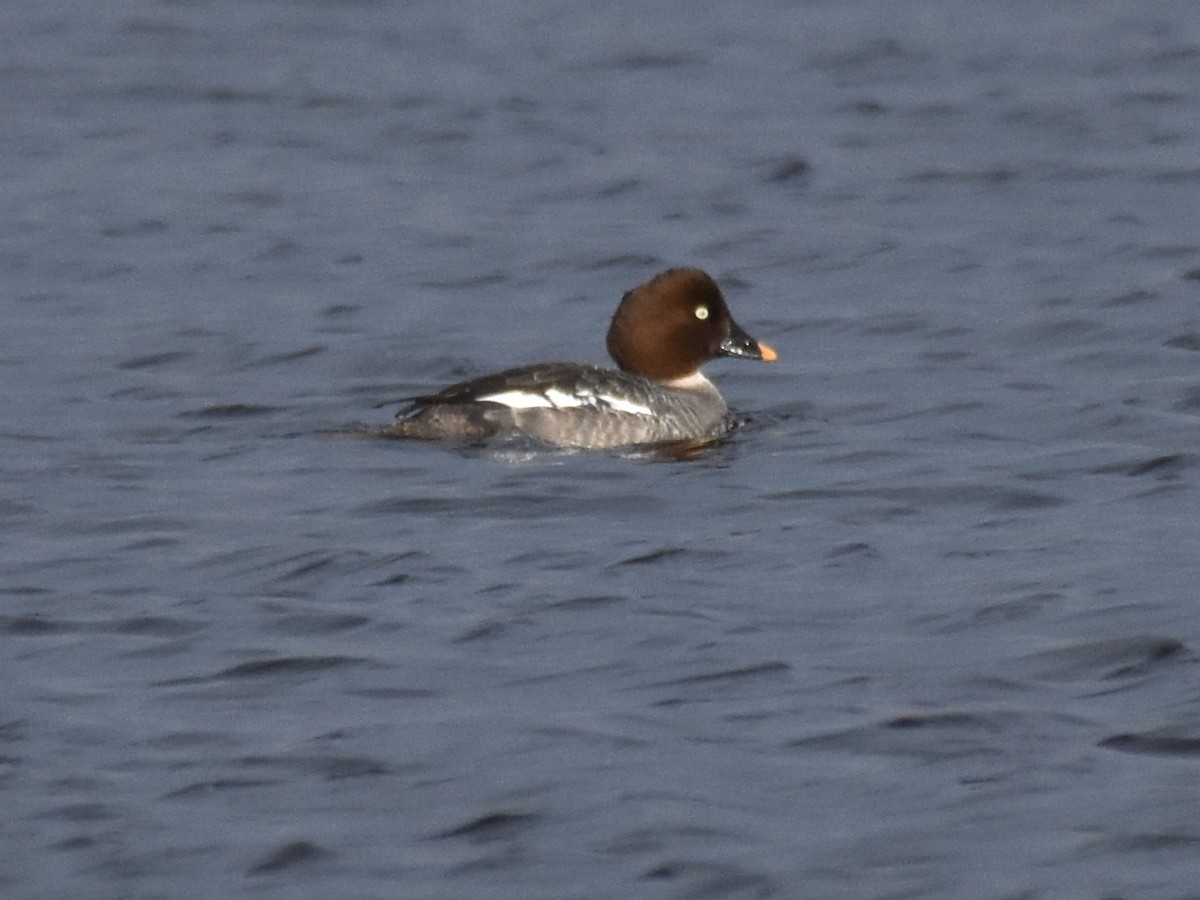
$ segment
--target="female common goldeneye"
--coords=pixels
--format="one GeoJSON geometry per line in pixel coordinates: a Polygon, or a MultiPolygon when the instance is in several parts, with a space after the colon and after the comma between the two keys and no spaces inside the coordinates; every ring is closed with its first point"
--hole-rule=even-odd
{"type": "Polygon", "coordinates": [[[774,362],[778,356],[772,348],[753,339],[733,321],[719,287],[708,274],[693,268],[669,269],[625,294],[615,313],[607,335],[607,348],[620,370],[575,363],[546,363],[510,369],[450,386],[435,394],[408,398],[409,406],[398,413],[396,422],[382,432],[385,436],[430,439],[477,440],[495,436],[528,436],[554,446],[597,449],[666,442],[703,442],[719,437],[731,428],[726,404],[715,386],[700,371],[700,366],[719,355],[774,362]]]}

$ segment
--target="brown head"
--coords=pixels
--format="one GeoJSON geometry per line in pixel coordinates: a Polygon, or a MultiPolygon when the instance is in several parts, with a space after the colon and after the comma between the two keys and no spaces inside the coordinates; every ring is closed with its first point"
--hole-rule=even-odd
{"type": "Polygon", "coordinates": [[[773,349],[754,340],[733,321],[717,283],[703,271],[691,267],[667,270],[625,294],[612,320],[607,337],[607,350],[621,369],[661,381],[669,381],[693,375],[702,364],[719,356],[731,356],[773,362],[778,357],[773,349]]]}

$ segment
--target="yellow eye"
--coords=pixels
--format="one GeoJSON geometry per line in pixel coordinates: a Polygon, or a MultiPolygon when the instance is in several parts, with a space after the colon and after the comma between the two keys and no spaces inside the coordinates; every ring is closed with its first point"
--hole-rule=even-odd
{"type": "Polygon", "coordinates": [[[709,310],[707,306],[701,305],[696,307],[695,312],[696,318],[703,321],[709,317],[709,310]]]}

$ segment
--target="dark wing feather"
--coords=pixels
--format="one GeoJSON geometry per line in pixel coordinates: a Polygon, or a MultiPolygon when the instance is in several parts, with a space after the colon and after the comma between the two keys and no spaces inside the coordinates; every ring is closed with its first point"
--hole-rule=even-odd
{"type": "Polygon", "coordinates": [[[544,363],[513,368],[478,378],[451,385],[434,394],[406,398],[415,408],[438,404],[463,404],[476,402],[479,398],[507,391],[518,391],[541,392],[555,385],[580,379],[587,381],[594,380],[608,371],[599,367],[570,363],[544,363]]]}

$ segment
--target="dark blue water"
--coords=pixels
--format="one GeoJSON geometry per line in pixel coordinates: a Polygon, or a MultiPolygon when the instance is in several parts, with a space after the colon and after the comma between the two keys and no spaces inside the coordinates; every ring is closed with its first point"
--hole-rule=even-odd
{"type": "Polygon", "coordinates": [[[1186,2],[685,4],[286,2],[0,5],[0,371],[4,378],[0,466],[0,892],[7,898],[630,898],[1187,898],[1200,886],[1200,454],[1200,6],[1186,2]],[[781,352],[775,366],[717,362],[709,370],[747,425],[728,444],[689,462],[602,454],[459,453],[359,437],[391,416],[373,404],[506,365],[555,358],[601,361],[606,322],[623,291],[669,265],[698,265],[718,276],[740,323],[781,352]]]}

